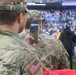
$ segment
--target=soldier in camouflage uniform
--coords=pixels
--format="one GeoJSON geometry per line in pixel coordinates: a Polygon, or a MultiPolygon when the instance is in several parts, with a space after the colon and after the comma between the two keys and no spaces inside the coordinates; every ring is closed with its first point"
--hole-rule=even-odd
{"type": "Polygon", "coordinates": [[[28,12],[26,8],[26,2],[22,0],[0,0],[0,75],[42,75],[42,70],[41,63],[37,55],[33,53],[35,52],[31,51],[36,49],[32,47],[26,43],[21,40],[21,39],[18,35],[18,33],[22,31],[25,26],[25,24],[27,20],[27,12],[28,12]]]}
{"type": "Polygon", "coordinates": [[[30,29],[29,31],[31,21],[33,21],[37,19],[39,21],[41,21],[43,14],[42,15],[39,11],[35,10],[30,10],[30,14],[28,14],[27,19],[26,27],[25,28],[23,31],[24,32],[19,33],[19,35],[24,41],[25,39],[25,35],[26,37],[28,33],[29,34],[30,29]],[[41,15],[41,16],[40,17],[40,15],[41,15]]]}
{"type": "MultiPolygon", "coordinates": [[[[57,39],[51,36],[47,35],[43,33],[40,33],[41,39],[42,40],[38,43],[39,44],[35,46],[37,47],[35,47],[37,51],[32,50],[34,51],[32,52],[36,52],[34,53],[38,54],[39,57],[42,63],[43,67],[43,69],[47,69],[45,70],[49,69],[53,69],[51,70],[58,69],[69,69],[70,67],[69,60],[68,59],[68,55],[61,42],[57,39]]],[[[30,21],[31,20],[38,20],[39,20],[38,16],[37,18],[35,17],[35,19],[33,14],[33,16],[32,18],[33,19],[29,18],[30,20],[28,21],[27,20],[28,23],[26,23],[26,26],[28,26],[28,24],[30,25],[30,23],[29,24],[30,21]]],[[[39,11],[38,11],[34,10],[36,11],[32,11],[32,13],[35,14],[36,17],[36,14],[39,15],[37,13],[39,13],[39,11]]]]}

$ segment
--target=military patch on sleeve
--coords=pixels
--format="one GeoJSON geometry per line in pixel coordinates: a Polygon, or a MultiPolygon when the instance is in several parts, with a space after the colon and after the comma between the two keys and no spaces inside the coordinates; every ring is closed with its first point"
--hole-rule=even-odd
{"type": "Polygon", "coordinates": [[[31,65],[30,65],[28,69],[31,74],[34,75],[40,67],[41,65],[41,64],[38,59],[35,59],[31,65]]]}

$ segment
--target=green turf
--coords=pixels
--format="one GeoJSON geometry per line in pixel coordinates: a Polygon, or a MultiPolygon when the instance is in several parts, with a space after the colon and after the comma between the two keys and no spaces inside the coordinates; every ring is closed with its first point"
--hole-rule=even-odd
{"type": "Polygon", "coordinates": [[[76,69],[76,57],[73,57],[73,69],[76,69]]]}

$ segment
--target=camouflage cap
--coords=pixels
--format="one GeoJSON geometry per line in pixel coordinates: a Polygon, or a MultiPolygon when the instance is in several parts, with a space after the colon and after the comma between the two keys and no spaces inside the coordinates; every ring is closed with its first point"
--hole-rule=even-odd
{"type": "Polygon", "coordinates": [[[25,0],[0,0],[0,10],[19,10],[23,9],[27,11],[28,11],[26,5],[27,7],[27,1],[25,0]]]}
{"type": "Polygon", "coordinates": [[[30,14],[27,15],[27,18],[30,19],[32,18],[32,20],[38,20],[38,21],[42,20],[42,17],[43,15],[40,11],[36,10],[30,10],[30,14]]]}

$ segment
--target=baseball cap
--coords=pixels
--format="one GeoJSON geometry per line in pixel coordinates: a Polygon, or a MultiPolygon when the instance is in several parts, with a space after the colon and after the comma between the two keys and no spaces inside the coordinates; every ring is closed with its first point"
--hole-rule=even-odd
{"type": "Polygon", "coordinates": [[[43,14],[39,11],[37,10],[30,10],[30,14],[27,15],[27,18],[30,19],[34,20],[41,21],[42,19],[43,14]]]}
{"type": "Polygon", "coordinates": [[[0,10],[22,10],[22,9],[28,12],[30,11],[27,9],[27,1],[25,0],[0,0],[0,10]]]}
{"type": "Polygon", "coordinates": [[[26,29],[29,29],[30,27],[30,25],[32,21],[36,21],[40,22],[42,19],[43,14],[39,11],[37,10],[30,10],[30,14],[27,13],[27,20],[28,18],[26,25],[26,29]]]}

